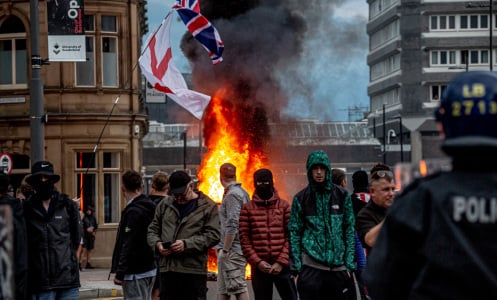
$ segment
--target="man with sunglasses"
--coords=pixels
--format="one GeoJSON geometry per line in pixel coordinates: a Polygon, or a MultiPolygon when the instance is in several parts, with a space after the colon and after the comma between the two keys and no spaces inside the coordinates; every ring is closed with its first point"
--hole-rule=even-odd
{"type": "Polygon", "coordinates": [[[461,72],[448,84],[435,115],[442,139],[441,149],[452,158],[452,170],[438,172],[426,177],[417,179],[404,189],[389,211],[366,270],[366,278],[372,299],[446,299],[457,300],[495,298],[497,294],[497,241],[496,237],[497,223],[497,161],[495,157],[497,150],[497,74],[492,71],[461,72]]]}
{"type": "Polygon", "coordinates": [[[219,243],[220,235],[220,224],[218,210],[216,203],[203,193],[194,189],[194,183],[189,174],[183,171],[174,171],[169,178],[169,189],[168,196],[159,203],[156,209],[154,217],[148,229],[147,239],[149,245],[159,257],[160,279],[160,300],[197,300],[206,299],[207,287],[207,271],[208,249],[219,243]]]}
{"type": "Polygon", "coordinates": [[[359,237],[363,245],[369,253],[374,245],[382,226],[387,210],[393,203],[395,192],[395,186],[393,178],[393,174],[388,166],[383,164],[378,164],[372,168],[371,173],[370,193],[371,199],[359,212],[356,218],[356,226],[359,237]]]}

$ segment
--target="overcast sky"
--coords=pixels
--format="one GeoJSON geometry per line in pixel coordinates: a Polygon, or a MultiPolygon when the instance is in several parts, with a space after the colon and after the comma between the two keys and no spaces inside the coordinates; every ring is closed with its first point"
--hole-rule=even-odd
{"type": "MultiPolygon", "coordinates": [[[[290,97],[290,102],[285,111],[287,115],[300,118],[315,119],[322,121],[348,121],[350,116],[347,109],[355,106],[360,107],[369,107],[369,99],[367,95],[367,86],[369,79],[369,71],[366,62],[368,40],[367,42],[366,27],[368,9],[366,0],[335,0],[336,6],[325,32],[317,32],[314,38],[309,38],[304,54],[303,66],[301,71],[306,71],[300,75],[311,80],[311,87],[308,92],[311,96],[296,96],[290,97]],[[316,51],[317,46],[332,50],[327,51],[322,48],[316,51]]],[[[189,63],[179,47],[182,35],[187,29],[176,14],[172,25],[171,40],[173,59],[176,66],[182,72],[191,72],[189,63]]],[[[155,30],[170,10],[175,1],[171,0],[148,0],[148,10],[149,32],[147,36],[155,30]]],[[[292,95],[298,94],[293,92],[290,85],[288,89],[292,95]]]]}

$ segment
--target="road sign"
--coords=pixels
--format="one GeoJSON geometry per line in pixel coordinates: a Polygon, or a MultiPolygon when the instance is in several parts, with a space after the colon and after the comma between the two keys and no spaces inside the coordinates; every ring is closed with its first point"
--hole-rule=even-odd
{"type": "Polygon", "coordinates": [[[13,168],[13,164],[12,157],[7,153],[4,153],[0,154],[0,170],[6,174],[9,175],[11,174],[13,168]]]}

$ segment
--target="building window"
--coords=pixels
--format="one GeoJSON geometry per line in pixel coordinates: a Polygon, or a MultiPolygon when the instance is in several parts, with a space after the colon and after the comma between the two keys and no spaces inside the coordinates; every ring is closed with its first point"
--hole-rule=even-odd
{"type": "Polygon", "coordinates": [[[456,27],[456,17],[454,16],[449,16],[449,20],[448,18],[449,24],[448,23],[449,27],[447,28],[451,29],[455,29],[456,27]]]}
{"type": "Polygon", "coordinates": [[[438,29],[438,17],[436,16],[431,16],[430,24],[431,23],[430,27],[433,31],[434,30],[438,29]]]}
{"type": "Polygon", "coordinates": [[[26,32],[23,24],[19,18],[11,16],[0,23],[0,71],[0,89],[23,88],[27,87],[28,68],[26,32]]]}
{"type": "Polygon", "coordinates": [[[432,51],[431,54],[431,65],[455,65],[457,60],[456,57],[458,52],[454,51],[440,50],[442,51],[432,51]]]}
{"type": "Polygon", "coordinates": [[[475,29],[479,28],[478,23],[478,16],[473,15],[471,16],[470,17],[470,27],[471,29],[475,29]]]}
{"type": "Polygon", "coordinates": [[[400,33],[400,24],[398,19],[397,19],[386,25],[378,31],[374,33],[370,36],[370,50],[373,50],[387,44],[391,41],[396,38],[400,37],[399,31],[400,33]]]}
{"type": "Polygon", "coordinates": [[[119,203],[120,189],[121,161],[121,157],[120,152],[102,152],[103,168],[104,190],[104,223],[118,223],[121,210],[119,203]]]}
{"type": "Polygon", "coordinates": [[[94,42],[94,37],[88,36],[86,38],[86,62],[76,62],[76,86],[95,86],[95,54],[94,49],[95,45],[94,42]]]}
{"type": "Polygon", "coordinates": [[[469,53],[469,61],[471,65],[486,64],[490,63],[489,62],[488,50],[471,50],[469,53]]]}
{"type": "Polygon", "coordinates": [[[392,105],[400,103],[400,90],[399,88],[395,88],[384,93],[372,96],[371,101],[372,105],[371,110],[373,111],[377,110],[382,109],[383,104],[390,105],[392,105]]]}
{"type": "Polygon", "coordinates": [[[390,56],[383,60],[371,66],[370,77],[371,75],[371,80],[375,80],[393,73],[396,71],[400,70],[400,54],[397,54],[390,56]]]}
{"type": "Polygon", "coordinates": [[[446,85],[433,85],[431,86],[430,97],[431,101],[439,101],[441,98],[446,87],[446,85]]]}
{"type": "Polygon", "coordinates": [[[463,15],[459,16],[459,28],[462,29],[488,29],[489,27],[489,17],[486,13],[481,15],[463,15]]]}
{"type": "Polygon", "coordinates": [[[467,16],[463,15],[465,16],[460,16],[460,28],[463,29],[467,29],[468,27],[468,16],[467,16]]]}
{"type": "Polygon", "coordinates": [[[108,223],[118,223],[121,209],[120,206],[120,197],[121,152],[101,151],[96,153],[90,152],[76,152],[75,157],[75,163],[76,189],[77,195],[81,200],[81,209],[91,205],[95,207],[95,216],[99,222],[108,223]],[[103,189],[98,188],[99,184],[103,184],[103,189]]]}
{"type": "Polygon", "coordinates": [[[94,36],[95,32],[95,21],[93,15],[84,15],[84,28],[86,36],[86,62],[76,62],[76,86],[96,86],[95,73],[95,40],[94,36]]]}
{"type": "Polygon", "coordinates": [[[481,15],[480,18],[480,28],[484,29],[488,29],[489,28],[488,25],[488,16],[486,15],[481,15]]]}
{"type": "Polygon", "coordinates": [[[454,30],[456,27],[455,15],[450,15],[448,16],[431,16],[430,21],[430,30],[436,31],[439,30],[454,30]]]}
{"type": "Polygon", "coordinates": [[[102,31],[106,35],[101,37],[102,51],[102,66],[106,66],[102,68],[102,76],[103,80],[102,85],[105,87],[118,87],[118,63],[117,56],[118,52],[117,45],[117,20],[116,16],[107,16],[105,15],[101,17],[102,31]]]}
{"type": "Polygon", "coordinates": [[[118,70],[118,34],[117,17],[108,15],[85,15],[85,23],[84,21],[86,40],[86,48],[87,62],[76,62],[76,86],[91,86],[118,87],[119,83],[118,70]],[[100,49],[100,59],[97,59],[95,55],[95,49],[100,49]],[[95,70],[101,70],[101,75],[99,81],[95,70]],[[95,22],[98,18],[99,22],[95,22]]]}

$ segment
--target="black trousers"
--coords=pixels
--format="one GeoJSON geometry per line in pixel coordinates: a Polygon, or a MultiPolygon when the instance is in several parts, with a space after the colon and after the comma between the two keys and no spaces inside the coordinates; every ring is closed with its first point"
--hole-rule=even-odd
{"type": "Polygon", "coordinates": [[[314,268],[304,265],[298,277],[297,286],[300,300],[321,300],[325,294],[327,299],[340,300],[347,300],[354,299],[355,295],[354,282],[351,274],[346,271],[327,271],[314,268]]]}
{"type": "Polygon", "coordinates": [[[256,268],[257,267],[252,266],[252,286],[254,293],[255,300],[272,300],[273,290],[273,283],[276,288],[282,300],[297,300],[297,290],[293,279],[288,269],[284,268],[280,274],[270,274],[262,272],[256,268]]]}
{"type": "Polygon", "coordinates": [[[160,300],[206,300],[207,288],[207,275],[190,274],[174,272],[162,272],[160,275],[160,300]]]}

